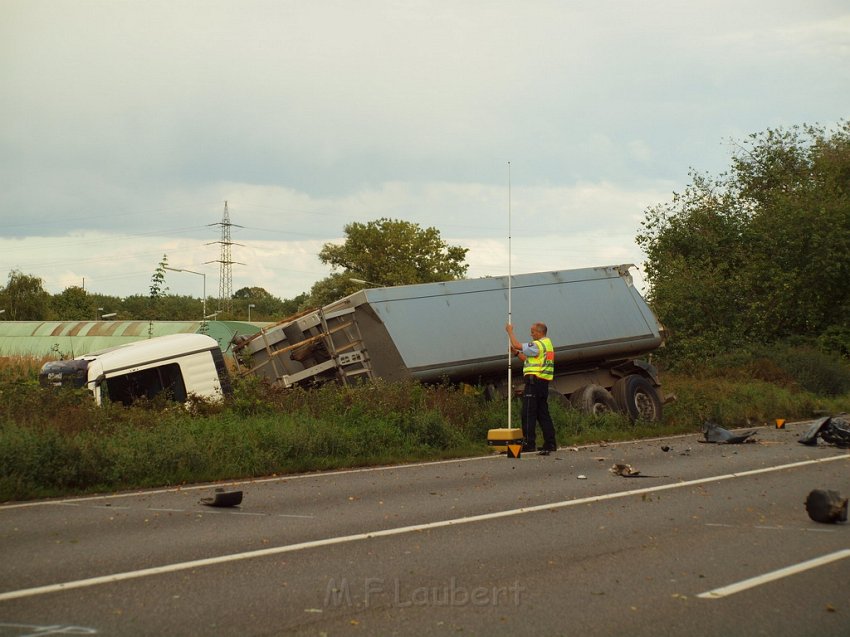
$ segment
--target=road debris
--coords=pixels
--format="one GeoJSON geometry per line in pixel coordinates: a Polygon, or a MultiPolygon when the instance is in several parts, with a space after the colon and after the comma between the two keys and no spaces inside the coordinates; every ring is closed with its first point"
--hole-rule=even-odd
{"type": "Polygon", "coordinates": [[[201,498],[200,503],[207,506],[218,507],[233,507],[241,504],[243,497],[243,491],[226,491],[222,488],[216,488],[214,497],[201,498]]]}
{"type": "Polygon", "coordinates": [[[712,422],[706,421],[703,425],[703,433],[706,440],[698,442],[725,444],[738,444],[746,442],[751,443],[756,441],[748,439],[757,432],[753,431],[737,435],[722,427],[712,422]]]}
{"type": "Polygon", "coordinates": [[[637,471],[632,468],[631,465],[625,464],[614,464],[610,469],[612,474],[624,477],[640,477],[640,471],[637,471]]]}
{"type": "Polygon", "coordinates": [[[850,448],[850,422],[846,418],[847,414],[841,414],[838,416],[832,416],[826,417],[814,422],[803,434],[798,440],[799,443],[809,446],[817,446],[819,436],[825,443],[836,446],[840,448],[850,448]]]}
{"type": "Polygon", "coordinates": [[[810,518],[815,521],[825,523],[835,523],[848,520],[848,498],[842,498],[838,492],[833,490],[828,490],[816,489],[809,493],[805,503],[806,509],[810,518]]]}

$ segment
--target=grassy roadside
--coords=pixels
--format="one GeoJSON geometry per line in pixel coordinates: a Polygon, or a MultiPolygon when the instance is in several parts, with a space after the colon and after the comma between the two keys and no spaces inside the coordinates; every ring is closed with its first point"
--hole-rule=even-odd
{"type": "MultiPolygon", "coordinates": [[[[0,501],[252,477],[326,469],[440,459],[491,453],[486,445],[487,429],[507,426],[506,402],[486,402],[479,393],[452,386],[425,387],[414,383],[381,383],[346,389],[329,386],[314,390],[277,390],[249,378],[237,381],[234,396],[223,405],[195,403],[190,410],[156,402],[127,409],[113,404],[97,409],[85,392],[51,392],[38,386],[31,367],[14,371],[0,365],[0,501]]],[[[677,395],[677,400],[665,407],[664,423],[630,423],[616,413],[593,418],[552,403],[559,444],[569,445],[696,432],[707,419],[730,428],[772,422],[774,418],[805,419],[824,413],[850,412],[850,394],[826,399],[800,389],[753,379],[709,378],[665,374],[664,393],[677,395]]],[[[519,400],[513,400],[512,423],[519,427],[519,400]]]]}

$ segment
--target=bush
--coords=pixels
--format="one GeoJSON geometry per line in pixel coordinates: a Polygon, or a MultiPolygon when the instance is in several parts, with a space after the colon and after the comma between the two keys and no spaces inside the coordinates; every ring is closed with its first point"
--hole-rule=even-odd
{"type": "Polygon", "coordinates": [[[778,351],[776,356],[778,364],[788,372],[802,388],[820,396],[836,396],[846,393],[850,388],[850,369],[837,355],[831,355],[810,347],[789,347],[778,351]]]}

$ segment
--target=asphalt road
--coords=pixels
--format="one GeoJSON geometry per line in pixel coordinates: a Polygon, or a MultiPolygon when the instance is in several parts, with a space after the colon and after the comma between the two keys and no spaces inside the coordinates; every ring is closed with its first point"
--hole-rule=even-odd
{"type": "Polygon", "coordinates": [[[207,508],[198,501],[213,494],[212,485],[0,506],[0,637],[27,635],[616,635],[692,635],[844,636],[850,634],[850,524],[819,524],[808,519],[803,503],[810,490],[825,487],[850,495],[850,453],[824,444],[810,448],[795,442],[805,423],[757,430],[754,444],[727,445],[703,444],[699,435],[561,450],[548,456],[494,457],[396,467],[279,477],[227,485],[245,493],[240,508],[207,508]],[[613,463],[629,463],[641,476],[625,478],[609,471],[613,463]]]}

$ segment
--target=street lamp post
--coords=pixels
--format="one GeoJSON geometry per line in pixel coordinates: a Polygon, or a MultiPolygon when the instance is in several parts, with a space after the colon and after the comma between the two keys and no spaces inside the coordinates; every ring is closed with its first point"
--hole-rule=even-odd
{"type": "Polygon", "coordinates": [[[252,303],[248,305],[248,322],[251,322],[251,309],[255,307],[255,304],[252,303]]]}
{"type": "Polygon", "coordinates": [[[350,281],[354,283],[365,285],[369,285],[377,287],[385,287],[381,284],[380,284],[360,279],[354,278],[349,278],[349,282],[350,281]]]}
{"type": "Polygon", "coordinates": [[[163,266],[164,269],[177,272],[183,272],[195,274],[203,277],[203,288],[202,311],[202,315],[205,322],[207,317],[206,312],[206,274],[186,269],[171,268],[167,266],[163,266]]]}

